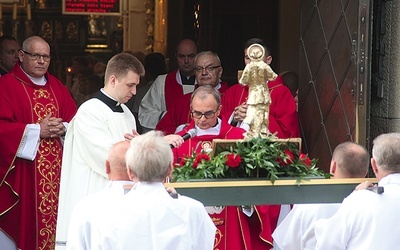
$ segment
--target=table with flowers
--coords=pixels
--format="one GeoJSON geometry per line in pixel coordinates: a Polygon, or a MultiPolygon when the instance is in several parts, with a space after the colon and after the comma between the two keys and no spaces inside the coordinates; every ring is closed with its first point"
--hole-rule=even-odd
{"type": "Polygon", "coordinates": [[[365,180],[376,182],[376,179],[330,179],[330,173],[325,173],[316,166],[318,159],[310,159],[307,155],[302,153],[299,140],[287,140],[256,137],[246,141],[239,141],[225,140],[223,149],[219,148],[218,144],[213,145],[214,153],[210,155],[204,153],[194,154],[182,159],[174,170],[171,177],[172,182],[164,185],[174,187],[179,193],[200,200],[206,205],[220,206],[235,205],[280,204],[319,203],[333,203],[342,202],[343,198],[350,194],[358,184],[365,180]]]}

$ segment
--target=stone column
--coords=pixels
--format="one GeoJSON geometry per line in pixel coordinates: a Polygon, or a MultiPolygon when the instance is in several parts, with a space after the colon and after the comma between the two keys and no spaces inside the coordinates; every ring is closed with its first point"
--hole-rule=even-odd
{"type": "Polygon", "coordinates": [[[400,1],[387,1],[383,0],[378,2],[378,7],[375,11],[374,16],[374,24],[375,43],[373,46],[374,59],[373,66],[372,88],[371,105],[370,135],[371,141],[380,134],[391,132],[400,132],[400,1]],[[381,12],[378,16],[376,12],[381,12]]]}

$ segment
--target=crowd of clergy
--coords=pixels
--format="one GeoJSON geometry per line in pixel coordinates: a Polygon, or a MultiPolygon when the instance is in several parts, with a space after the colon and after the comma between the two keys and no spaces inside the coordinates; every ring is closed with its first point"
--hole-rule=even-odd
{"type": "MultiPolygon", "coordinates": [[[[0,123],[0,201],[0,250],[9,245],[22,250],[52,249],[200,249],[254,250],[263,249],[395,249],[400,245],[398,225],[400,200],[400,133],[381,134],[373,141],[372,158],[364,147],[352,142],[344,142],[338,145],[333,152],[330,169],[333,178],[363,178],[371,166],[379,183],[362,182],[341,204],[297,204],[289,207],[290,212],[280,205],[205,206],[199,201],[179,194],[173,189],[165,189],[164,184],[178,163],[191,154],[210,153],[213,139],[242,139],[249,127],[245,120],[248,107],[249,87],[238,84],[231,85],[221,80],[224,66],[217,53],[210,51],[198,51],[195,41],[183,38],[177,46],[175,55],[178,68],[167,73],[164,55],[157,53],[145,55],[128,51],[114,55],[107,63],[99,62],[93,56],[73,58],[72,71],[74,77],[71,85],[65,84],[48,72],[52,56],[49,44],[41,37],[33,36],[20,43],[11,37],[3,36],[0,40],[0,123]]],[[[271,98],[268,114],[268,131],[283,139],[300,137],[297,109],[298,77],[294,72],[285,72],[265,83],[271,98]]],[[[265,42],[257,38],[251,38],[243,46],[245,65],[251,62],[247,49],[254,44],[262,45],[265,51],[263,62],[270,65],[272,61],[272,51],[265,42]]]]}

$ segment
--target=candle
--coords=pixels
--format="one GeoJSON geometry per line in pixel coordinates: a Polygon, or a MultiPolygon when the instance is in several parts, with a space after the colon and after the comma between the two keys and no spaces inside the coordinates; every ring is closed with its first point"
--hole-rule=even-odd
{"type": "Polygon", "coordinates": [[[17,18],[17,3],[14,3],[13,6],[13,20],[16,20],[17,18]]]}
{"type": "Polygon", "coordinates": [[[27,3],[27,20],[31,20],[31,4],[29,3],[27,3]]]}
{"type": "Polygon", "coordinates": [[[2,20],[2,4],[0,2],[0,20],[2,20]]]}

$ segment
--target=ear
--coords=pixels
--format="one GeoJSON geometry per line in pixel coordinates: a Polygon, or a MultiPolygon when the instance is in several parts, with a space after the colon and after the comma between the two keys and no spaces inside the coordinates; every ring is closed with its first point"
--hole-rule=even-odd
{"type": "Polygon", "coordinates": [[[109,79],[109,84],[114,87],[116,83],[117,79],[115,75],[111,75],[109,79]]]}
{"type": "Polygon", "coordinates": [[[219,116],[222,109],[222,105],[219,105],[219,107],[216,113],[217,116],[219,116]]]}
{"type": "Polygon", "coordinates": [[[108,160],[106,160],[106,165],[105,163],[106,167],[106,173],[109,174],[110,174],[111,169],[110,164],[108,160]]]}
{"type": "Polygon", "coordinates": [[[222,76],[223,71],[223,67],[221,66],[219,70],[218,78],[221,78],[222,76]]]}
{"type": "Polygon", "coordinates": [[[127,173],[128,175],[130,180],[134,181],[135,177],[133,173],[130,169],[131,168],[127,167],[127,173]]]}
{"type": "Polygon", "coordinates": [[[25,53],[21,50],[20,49],[18,53],[19,61],[22,62],[23,62],[24,56],[23,58],[23,53],[25,53]]]}
{"type": "Polygon", "coordinates": [[[167,172],[167,176],[166,177],[170,176],[173,170],[174,170],[173,161],[172,163],[171,161],[170,166],[167,172]]]}
{"type": "Polygon", "coordinates": [[[374,158],[371,158],[371,166],[373,170],[373,171],[375,174],[376,177],[379,171],[376,163],[376,162],[374,158]]]}
{"type": "Polygon", "coordinates": [[[336,161],[335,162],[332,158],[330,165],[330,174],[335,175],[335,173],[337,169],[336,170],[337,166],[336,161]]]}
{"type": "Polygon", "coordinates": [[[272,57],[270,54],[265,60],[265,61],[269,66],[272,62],[272,57]]]}

